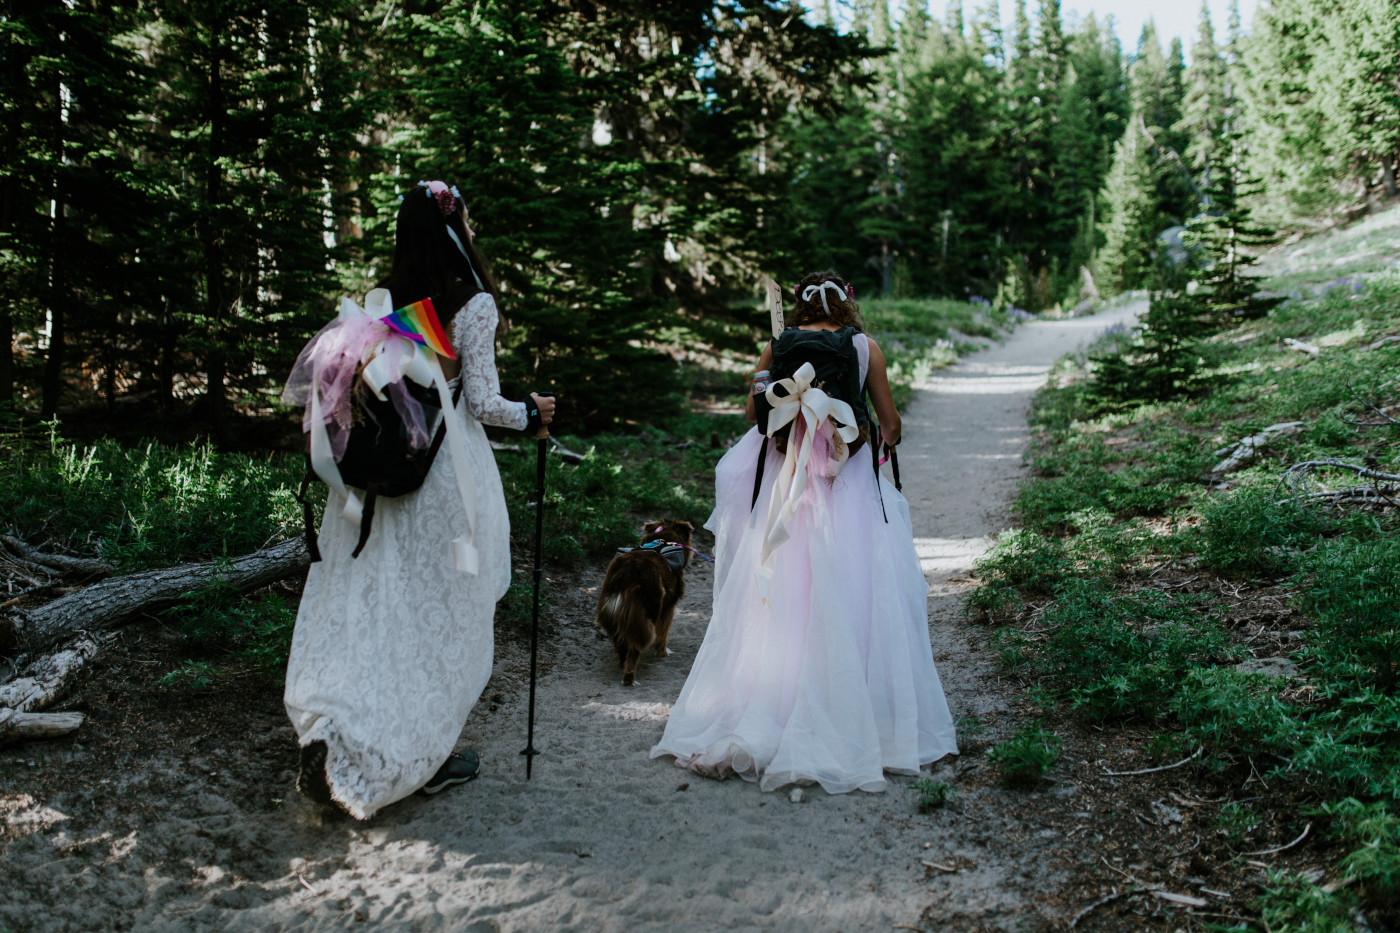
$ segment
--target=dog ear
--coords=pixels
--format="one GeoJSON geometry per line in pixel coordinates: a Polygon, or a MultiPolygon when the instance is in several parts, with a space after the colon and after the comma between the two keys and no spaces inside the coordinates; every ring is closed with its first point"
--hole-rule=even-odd
{"type": "Polygon", "coordinates": [[[662,522],[646,522],[643,526],[643,534],[651,534],[663,527],[664,523],[662,522]]]}
{"type": "Polygon", "coordinates": [[[688,521],[671,522],[673,527],[682,528],[688,531],[693,530],[693,525],[688,521]]]}

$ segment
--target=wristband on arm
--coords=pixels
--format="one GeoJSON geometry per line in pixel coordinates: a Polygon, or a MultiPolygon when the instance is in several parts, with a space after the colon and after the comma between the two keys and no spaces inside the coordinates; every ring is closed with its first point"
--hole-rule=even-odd
{"type": "Polygon", "coordinates": [[[540,411],[534,395],[551,398],[555,397],[552,393],[540,392],[528,396],[524,402],[527,412],[527,426],[525,430],[528,432],[537,431],[543,424],[540,411]]]}

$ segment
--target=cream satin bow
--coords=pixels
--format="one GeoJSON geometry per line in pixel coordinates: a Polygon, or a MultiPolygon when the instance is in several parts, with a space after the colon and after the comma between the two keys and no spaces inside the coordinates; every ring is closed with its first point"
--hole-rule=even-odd
{"type": "Polygon", "coordinates": [[[825,292],[828,288],[836,292],[839,300],[847,297],[846,292],[833,281],[827,280],[821,283],[807,286],[802,295],[804,301],[811,301],[814,295],[819,295],[821,299],[825,313],[830,317],[830,311],[825,292]]]}
{"type": "Polygon", "coordinates": [[[812,383],[817,373],[811,363],[804,363],[791,378],[777,380],[768,387],[765,397],[772,407],[767,424],[769,436],[801,417],[805,427],[799,443],[788,443],[783,465],[776,477],[768,511],[758,577],[759,592],[766,603],[769,596],[773,567],[773,550],[790,537],[787,527],[795,512],[807,485],[807,470],[816,433],[829,419],[842,443],[833,445],[833,459],[837,476],[849,456],[849,444],[860,435],[853,409],[847,402],[833,398],[812,383]],[[776,394],[781,387],[785,395],[776,394]]]}

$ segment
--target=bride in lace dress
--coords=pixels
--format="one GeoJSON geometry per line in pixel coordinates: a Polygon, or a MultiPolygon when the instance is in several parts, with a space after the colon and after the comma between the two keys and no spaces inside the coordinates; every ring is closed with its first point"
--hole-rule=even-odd
{"type": "Polygon", "coordinates": [[[482,424],[521,430],[552,420],[553,399],[534,395],[525,403],[501,397],[494,355],[499,319],[493,284],[477,252],[456,190],[436,182],[405,194],[398,216],[393,267],[384,283],[398,308],[430,295],[452,295],[438,307],[455,311],[448,334],[460,362],[461,399],[449,416],[464,422],[469,473],[475,482],[477,506],[475,541],[480,563],[474,575],[456,570],[451,544],[464,530],[463,508],[454,477],[453,444],[443,444],[423,486],[414,494],[378,501],[366,547],[353,559],[359,529],[340,516],[346,500],[330,491],[317,542],[323,560],[312,564],[298,611],[283,699],[303,752],[297,787],[316,799],[332,800],[360,820],[422,788],[431,791],[475,776],[475,756],[452,751],[493,667],[493,610],[510,582],[509,523],[501,482],[482,424]]]}
{"type": "MultiPolygon", "coordinates": [[[[953,723],[933,661],[927,621],[927,587],[914,546],[908,502],[872,467],[869,448],[860,447],[842,464],[831,421],[823,418],[810,440],[796,421],[786,446],[794,455],[794,473],[785,474],[785,457],[754,427],[716,465],[716,507],[705,527],[716,535],[713,613],[700,650],[651,757],[674,756],[676,765],[710,777],[741,776],[768,791],[790,783],[818,783],[829,793],[884,790],[884,772],[916,774],[921,766],[957,751],[953,723]],[[772,512],[785,522],[786,540],[766,521],[776,488],[795,491],[772,512]],[[761,490],[752,502],[759,453],[766,457],[761,490]],[[806,448],[805,487],[795,478],[806,448]]],[[[852,297],[834,273],[815,273],[802,280],[790,326],[829,331],[862,326],[852,297]]],[[[860,373],[888,443],[899,443],[900,427],[880,349],[861,332],[852,336],[860,373]]],[[[774,357],[771,343],[757,366],[766,370],[774,357]]]]}

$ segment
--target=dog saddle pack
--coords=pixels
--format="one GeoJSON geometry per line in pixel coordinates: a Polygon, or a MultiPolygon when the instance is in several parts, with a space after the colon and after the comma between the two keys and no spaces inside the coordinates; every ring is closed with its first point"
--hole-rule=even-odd
{"type": "Polygon", "coordinates": [[[676,573],[682,572],[686,562],[686,547],[658,540],[649,542],[639,547],[618,547],[616,554],[624,554],[639,550],[652,552],[665,559],[671,570],[676,573]]]}
{"type": "Polygon", "coordinates": [[[461,393],[460,384],[450,395],[438,355],[454,357],[429,298],[395,311],[387,289],[375,289],[366,296],[366,308],[344,298],[339,316],[310,341],[299,357],[282,399],[305,407],[304,428],[309,435],[307,467],[297,498],[302,503],[310,559],[320,561],[312,507],[306,495],[310,482],[317,479],[344,496],[346,504],[341,516],[358,527],[358,540],[351,557],[359,557],[371,533],[376,500],[407,495],[421,488],[445,439],[453,448],[454,474],[468,522],[468,532],[451,543],[458,570],[474,575],[478,562],[473,537],[475,525],[475,487],[469,471],[464,429],[457,418],[441,416],[455,408],[461,393]]]}

